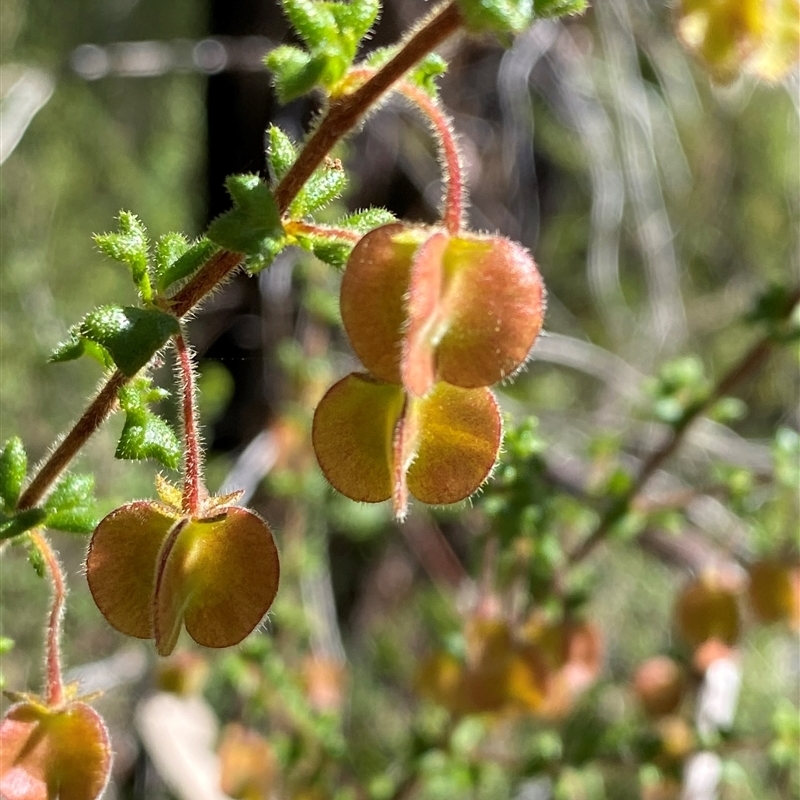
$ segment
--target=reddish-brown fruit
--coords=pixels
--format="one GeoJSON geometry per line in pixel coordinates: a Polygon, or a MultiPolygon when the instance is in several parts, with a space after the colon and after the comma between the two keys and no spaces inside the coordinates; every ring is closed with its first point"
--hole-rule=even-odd
{"type": "Polygon", "coordinates": [[[758,619],[764,623],[787,622],[796,630],[800,625],[800,566],[784,563],[774,560],[762,560],[751,565],[749,569],[749,579],[748,592],[751,605],[758,619]]]}
{"type": "Polygon", "coordinates": [[[501,420],[495,399],[488,389],[465,390],[439,382],[425,398],[407,398],[401,386],[379,381],[366,374],[351,374],[333,386],[318,405],[313,422],[312,439],[319,463],[329,482],[341,493],[354,500],[365,502],[378,502],[394,497],[396,514],[401,518],[405,512],[406,489],[423,502],[434,504],[454,503],[471,495],[486,479],[495,463],[502,436],[501,420]]]}
{"type": "Polygon", "coordinates": [[[225,795],[240,800],[259,800],[272,796],[279,773],[278,759],[269,743],[260,733],[236,723],[231,723],[224,728],[218,751],[221,771],[220,788],[225,795]]]}
{"type": "Polygon", "coordinates": [[[204,502],[207,515],[195,520],[168,506],[152,502],[137,501],[118,508],[101,521],[93,535],[87,559],[87,579],[96,604],[110,624],[123,633],[141,638],[153,638],[160,655],[172,653],[183,623],[194,640],[208,647],[226,647],[239,643],[259,624],[274,600],[279,580],[279,560],[273,537],[266,523],[252,511],[223,503],[227,498],[207,498],[204,502]]]}
{"type": "Polygon", "coordinates": [[[437,379],[465,388],[487,387],[511,375],[526,359],[542,327],[544,310],[544,286],[532,257],[522,246],[503,238],[463,234],[454,238],[443,232],[395,224],[376,229],[365,236],[353,250],[342,280],[341,307],[343,321],[354,350],[369,371],[386,382],[402,383],[410,394],[424,397],[437,379]]]}
{"type": "Polygon", "coordinates": [[[0,796],[5,800],[95,800],[102,794],[109,777],[111,765],[111,751],[107,731],[100,716],[86,704],[79,702],[69,703],[62,708],[51,709],[32,700],[15,704],[9,709],[0,725],[0,796]]]}
{"type": "Polygon", "coordinates": [[[639,702],[644,710],[649,716],[658,717],[672,713],[677,709],[681,701],[685,686],[685,677],[683,669],[671,658],[664,656],[656,656],[645,661],[637,668],[633,680],[633,688],[639,702]]]}
{"type": "Polygon", "coordinates": [[[738,599],[740,588],[738,578],[731,574],[715,570],[708,570],[688,583],[681,592],[676,603],[675,614],[676,628],[682,639],[692,647],[696,647],[707,640],[715,638],[729,645],[733,644],[739,639],[741,623],[738,599]]]}

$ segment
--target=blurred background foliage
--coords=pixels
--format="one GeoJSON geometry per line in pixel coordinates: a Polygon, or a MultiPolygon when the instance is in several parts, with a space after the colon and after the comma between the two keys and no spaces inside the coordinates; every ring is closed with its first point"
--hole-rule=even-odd
{"type": "MultiPolygon", "coordinates": [[[[710,564],[746,565],[758,556],[797,559],[797,345],[782,349],[736,390],[737,398],[697,425],[649,488],[651,502],[573,572],[561,596],[552,587],[569,551],[596,525],[598,510],[677,419],[692,393],[720,377],[761,334],[744,318],[768,286],[797,282],[800,189],[797,79],[772,88],[745,79],[717,88],[674,38],[671,8],[655,0],[607,0],[579,19],[537,24],[506,51],[490,41],[461,41],[444,49],[450,63],[441,91],[460,138],[471,196],[470,226],[516,238],[533,251],[550,291],[546,330],[526,371],[500,393],[512,438],[494,481],[474,505],[432,511],[418,508],[400,529],[384,507],[360,507],[327,489],[308,450],[309,415],[322,390],[356,364],[338,329],[337,274],[291,251],[258,278],[237,277],[194,317],[190,335],[201,356],[201,411],[207,428],[209,488],[243,485],[278,533],[283,565],[282,590],[266,628],[234,652],[185,654],[164,668],[147,648],[110,631],[91,602],[80,568],[86,542],[60,534],[56,541],[71,577],[65,656],[89,689],[107,689],[99,708],[110,722],[117,759],[109,798],[220,797],[187,792],[165,764],[144,703],[156,685],[202,694],[225,731],[220,740],[202,715],[190,719],[220,750],[229,796],[313,798],[670,798],[683,756],[665,755],[664,735],[638,712],[629,687],[636,665],[659,652],[689,663],[693,655],[674,633],[673,608],[679,587],[710,564]],[[497,708],[455,709],[422,666],[489,645],[468,626],[482,615],[520,621],[572,602],[602,641],[589,692],[559,714],[504,713],[497,708]]],[[[262,132],[273,121],[299,139],[318,108],[313,97],[279,108],[253,55],[290,37],[272,0],[239,3],[139,0],[3,0],[0,28],[2,113],[26,67],[45,70],[54,90],[1,171],[0,440],[18,433],[36,460],[79,413],[100,376],[95,363],[46,364],[48,355],[74,322],[97,303],[133,300],[128,277],[94,249],[90,234],[111,229],[119,208],[135,210],[154,236],[175,229],[194,236],[223,208],[222,176],[238,170],[264,170],[262,132]],[[80,45],[157,40],[182,53],[208,35],[228,48],[228,68],[214,75],[115,56],[109,74],[92,81],[80,76],[80,45]]],[[[781,626],[757,626],[748,610],[738,647],[743,685],[733,728],[709,744],[722,754],[722,799],[797,797],[798,640],[781,626]]],[[[440,194],[439,169],[426,129],[402,104],[391,101],[339,153],[352,174],[348,208],[377,204],[411,220],[435,221],[440,194]]],[[[25,564],[24,546],[6,549],[0,574],[3,634],[16,644],[2,659],[6,687],[36,687],[48,588],[25,564]]],[[[96,474],[102,513],[134,497],[152,496],[153,466],[113,461],[117,418],[92,441],[78,467],[96,474]]],[[[427,8],[426,3],[389,0],[372,44],[391,42],[427,8]]],[[[164,706],[164,719],[190,712],[164,706]]],[[[169,386],[169,364],[156,374],[169,386]]]]}

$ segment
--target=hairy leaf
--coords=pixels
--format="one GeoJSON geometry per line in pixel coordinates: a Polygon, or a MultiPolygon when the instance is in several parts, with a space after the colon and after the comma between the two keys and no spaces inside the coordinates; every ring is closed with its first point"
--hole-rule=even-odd
{"type": "Polygon", "coordinates": [[[107,351],[120,371],[128,377],[134,376],[173,335],[180,331],[179,322],[174,316],[155,309],[145,309],[132,307],[106,306],[94,310],[86,316],[80,326],[80,336],[99,345],[107,351]]]}
{"type": "Polygon", "coordinates": [[[6,443],[0,455],[0,499],[6,509],[12,509],[16,506],[27,471],[27,457],[22,440],[18,437],[12,437],[6,443]]]}
{"type": "Polygon", "coordinates": [[[269,265],[284,244],[284,234],[277,205],[269,187],[255,174],[229,176],[225,184],[233,200],[234,208],[218,217],[209,227],[208,238],[217,245],[233,251],[245,254],[248,268],[255,272],[269,265]]]}

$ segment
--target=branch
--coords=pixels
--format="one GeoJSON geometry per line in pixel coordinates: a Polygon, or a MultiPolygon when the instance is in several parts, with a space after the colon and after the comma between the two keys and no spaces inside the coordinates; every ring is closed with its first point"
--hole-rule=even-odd
{"type": "MultiPolygon", "coordinates": [[[[691,426],[722,397],[727,395],[735,386],[759,369],[777,342],[772,335],[768,334],[753,345],[745,354],[717,383],[704,401],[690,408],[673,428],[671,436],[645,461],[630,489],[606,511],[595,529],[568,557],[568,564],[573,565],[585,559],[606,537],[620,517],[627,511],[655,473],[679,447],[691,426]]],[[[787,305],[786,314],[790,313],[800,298],[800,290],[796,290],[787,305]]]]}
{"type": "MultiPolygon", "coordinates": [[[[286,211],[305,183],[340,139],[353,129],[376,102],[421,59],[459,29],[463,21],[456,3],[451,3],[436,11],[402,44],[397,54],[359,88],[335,101],[289,171],[276,188],[275,196],[281,215],[286,211]]],[[[85,412],[50,456],[41,466],[20,499],[18,510],[34,507],[42,500],[50,488],[88,440],[116,408],[118,392],[130,379],[116,370],[107,381],[85,412]]],[[[188,314],[210,293],[230,277],[242,262],[243,254],[222,250],[215,254],[170,301],[170,311],[180,319],[188,314]]]]}

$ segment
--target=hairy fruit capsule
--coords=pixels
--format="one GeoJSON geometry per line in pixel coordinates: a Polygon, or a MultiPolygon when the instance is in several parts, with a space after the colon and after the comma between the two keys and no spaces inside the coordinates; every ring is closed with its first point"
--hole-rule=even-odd
{"type": "Polygon", "coordinates": [[[109,778],[111,767],[111,752],[108,734],[100,715],[85,703],[75,701],[58,708],[51,708],[33,698],[11,706],[0,724],[0,795],[5,800],[95,800],[101,796],[109,778]]]}
{"type": "Polygon", "coordinates": [[[423,502],[437,505],[455,503],[474,493],[487,478],[495,462],[502,437],[502,425],[496,401],[488,389],[463,389],[439,382],[425,398],[414,398],[406,395],[401,386],[380,381],[366,374],[355,373],[347,376],[332,387],[319,403],[314,417],[312,440],[319,463],[328,481],[345,496],[361,502],[379,502],[393,497],[397,516],[401,519],[405,514],[408,492],[423,502]]]}
{"type": "Polygon", "coordinates": [[[92,538],[87,559],[87,579],[95,602],[107,621],[120,632],[139,638],[153,638],[159,655],[169,655],[175,646],[183,623],[193,640],[204,646],[220,648],[238,644],[259,624],[274,600],[279,582],[279,557],[270,529],[258,515],[241,507],[215,503],[229,498],[207,498],[204,514],[197,518],[187,516],[172,506],[146,501],[131,502],[113,511],[100,522],[92,538]]]}
{"type": "Polygon", "coordinates": [[[343,322],[353,347],[366,369],[385,382],[402,384],[408,393],[420,397],[430,391],[437,379],[464,388],[488,387],[510,376],[524,363],[542,327],[545,302],[544,285],[534,261],[526,249],[508,239],[464,233],[454,237],[440,230],[391,224],[373,230],[361,239],[351,254],[342,280],[341,307],[343,322]]]}

